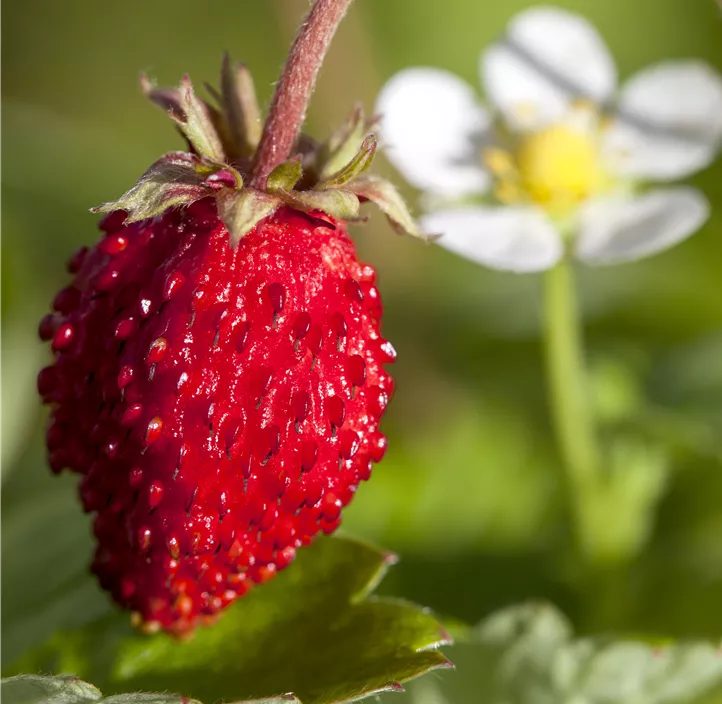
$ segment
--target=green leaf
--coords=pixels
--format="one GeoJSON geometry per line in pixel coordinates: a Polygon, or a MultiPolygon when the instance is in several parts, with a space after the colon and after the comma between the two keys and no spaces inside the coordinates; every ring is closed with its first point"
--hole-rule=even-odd
{"type": "Polygon", "coordinates": [[[722,655],[719,644],[699,642],[650,644],[629,639],[595,638],[574,638],[569,622],[553,607],[541,604],[531,604],[504,609],[478,625],[471,642],[453,649],[458,671],[455,677],[444,678],[438,683],[420,682],[413,689],[413,701],[458,704],[677,704],[696,702],[718,690],[722,683],[722,655]]]}
{"type": "Polygon", "coordinates": [[[133,222],[156,216],[173,206],[188,204],[212,193],[210,188],[204,184],[204,176],[199,171],[199,162],[193,155],[182,152],[176,152],[164,155],[150,166],[133,187],[117,200],[92,208],[91,212],[101,213],[124,209],[129,214],[125,222],[133,222]]]}
{"type": "Polygon", "coordinates": [[[100,701],[102,696],[99,690],[92,685],[70,675],[56,676],[45,676],[26,674],[3,679],[0,686],[3,701],[7,704],[48,704],[52,703],[63,704],[81,704],[100,701]]]}
{"type": "Polygon", "coordinates": [[[217,199],[218,214],[230,233],[230,246],[235,248],[243,237],[249,233],[264,218],[272,214],[281,204],[280,199],[272,195],[249,188],[245,188],[241,191],[224,189],[218,194],[217,199]]]}
{"type": "Polygon", "coordinates": [[[334,174],[323,180],[314,189],[321,190],[342,187],[351,180],[356,178],[369,168],[374,158],[377,146],[377,142],[374,135],[368,135],[364,140],[358,151],[349,162],[334,174]]]}
{"type": "Polygon", "coordinates": [[[77,493],[78,478],[67,473],[55,477],[49,472],[44,448],[41,442],[44,430],[40,427],[30,448],[3,484],[2,499],[2,655],[3,667],[12,662],[27,649],[41,643],[57,630],[82,627],[109,613],[113,606],[89,574],[88,565],[93,548],[90,517],[80,509],[77,493]]]}
{"type": "Polygon", "coordinates": [[[359,196],[376,204],[387,217],[394,228],[399,232],[423,239],[429,239],[418,228],[409,211],[403,199],[394,186],[387,180],[377,176],[370,175],[352,180],[343,187],[359,196]]]}
{"type": "Polygon", "coordinates": [[[7,704],[88,704],[94,702],[110,704],[193,704],[193,701],[181,696],[164,693],[126,693],[105,698],[96,687],[71,675],[51,676],[32,675],[26,674],[3,679],[1,685],[2,696],[7,704]]]}
{"type": "Polygon", "coordinates": [[[450,664],[436,648],[449,641],[446,633],[430,613],[404,601],[371,596],[393,558],[365,544],[345,538],[324,538],[300,553],[297,562],[277,578],[233,605],[213,627],[201,629],[185,643],[163,634],[147,638],[131,631],[126,613],[102,620],[87,628],[57,633],[43,646],[24,656],[12,670],[71,672],[96,682],[107,692],[172,689],[209,702],[269,697],[292,691],[305,704],[344,702],[399,687],[398,683],[450,664]]]}
{"type": "Polygon", "coordinates": [[[358,197],[347,190],[332,189],[323,191],[293,191],[277,190],[275,194],[291,207],[305,212],[322,211],[336,218],[344,220],[353,220],[358,218],[360,205],[358,197]]]}

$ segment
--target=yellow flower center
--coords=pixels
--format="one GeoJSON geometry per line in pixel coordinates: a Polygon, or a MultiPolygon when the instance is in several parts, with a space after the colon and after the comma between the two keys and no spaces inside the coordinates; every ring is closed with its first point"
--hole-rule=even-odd
{"type": "Polygon", "coordinates": [[[522,181],[527,191],[534,201],[544,205],[558,199],[572,204],[588,197],[597,185],[599,180],[599,166],[596,146],[587,134],[562,126],[553,126],[527,137],[521,144],[517,153],[517,161],[522,181]]]}
{"type": "Polygon", "coordinates": [[[543,208],[555,216],[564,216],[580,202],[603,188],[606,180],[601,166],[595,131],[564,124],[556,124],[522,138],[513,152],[496,148],[487,150],[484,154],[484,162],[495,178],[495,194],[502,203],[531,202],[543,208]]]}

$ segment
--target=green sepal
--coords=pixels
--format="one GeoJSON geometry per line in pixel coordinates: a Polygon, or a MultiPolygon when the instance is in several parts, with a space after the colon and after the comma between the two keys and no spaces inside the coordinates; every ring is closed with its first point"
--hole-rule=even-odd
{"type": "Polygon", "coordinates": [[[172,110],[168,112],[197,153],[200,155],[219,162],[225,161],[225,156],[221,138],[211,116],[209,107],[201,100],[196,95],[189,77],[187,75],[182,78],[180,87],[181,107],[182,113],[172,110]]]}
{"type": "Polygon", "coordinates": [[[368,126],[362,105],[357,104],[343,125],[335,131],[319,150],[318,165],[319,176],[322,181],[329,178],[342,169],[350,162],[359,151],[368,132],[368,126]]]}
{"type": "Polygon", "coordinates": [[[354,220],[359,218],[360,202],[357,196],[347,190],[330,189],[321,191],[285,191],[279,190],[274,193],[287,205],[293,208],[304,212],[321,211],[337,219],[346,220],[354,220]]]}
{"type": "Polygon", "coordinates": [[[398,232],[427,240],[433,238],[421,232],[412,217],[405,202],[394,186],[388,180],[372,175],[367,175],[345,184],[344,188],[361,198],[373,202],[386,215],[393,228],[398,232]]]}
{"type": "Polygon", "coordinates": [[[280,198],[270,194],[250,188],[239,190],[224,189],[217,194],[217,203],[218,215],[230,233],[229,245],[235,249],[243,237],[253,230],[260,221],[269,216],[282,204],[280,198]]]}
{"type": "Polygon", "coordinates": [[[106,213],[121,209],[128,213],[125,223],[130,223],[157,216],[173,206],[187,205],[212,193],[213,189],[204,183],[206,177],[223,167],[219,165],[213,169],[193,155],[182,152],[173,152],[162,157],[149,167],[134,186],[117,200],[92,208],[91,213],[106,213]]]}
{"type": "Polygon", "coordinates": [[[261,112],[258,103],[253,80],[250,72],[244,64],[233,62],[229,54],[225,53],[223,59],[221,74],[221,100],[225,113],[234,147],[239,156],[252,157],[260,141],[262,126],[261,112]]]}
{"type": "Polygon", "coordinates": [[[373,161],[377,147],[377,142],[374,135],[367,135],[363,141],[358,151],[349,162],[334,174],[318,183],[314,188],[318,190],[322,190],[330,188],[340,188],[350,181],[359,177],[362,173],[368,169],[373,161]]]}
{"type": "Polygon", "coordinates": [[[303,172],[300,158],[293,158],[281,164],[272,170],[267,178],[266,187],[267,191],[272,193],[288,191],[291,191],[300,180],[303,172]]]}

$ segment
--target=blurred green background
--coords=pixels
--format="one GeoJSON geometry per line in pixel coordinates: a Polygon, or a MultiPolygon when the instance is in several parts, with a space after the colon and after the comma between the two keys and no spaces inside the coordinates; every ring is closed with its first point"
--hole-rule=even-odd
{"type": "MultiPolygon", "coordinates": [[[[345,530],[399,552],[401,559],[381,590],[419,601],[445,616],[473,623],[498,607],[532,597],[552,600],[584,631],[719,638],[722,631],[722,169],[722,162],[693,180],[713,202],[714,215],[703,231],[678,248],[640,264],[578,273],[602,432],[643,443],[667,455],[672,470],[647,543],[631,564],[593,583],[581,579],[570,543],[570,524],[546,406],[539,328],[540,279],[492,273],[434,247],[397,237],[378,216],[353,232],[362,256],[377,267],[386,308],[385,332],[398,351],[396,396],[385,424],[391,450],[345,516],[345,530]]],[[[264,104],[269,98],[296,24],[308,7],[304,0],[151,0],[96,2],[85,0],[5,0],[3,8],[2,66],[3,188],[2,290],[3,662],[58,627],[79,624],[110,608],[90,580],[78,590],[71,574],[90,559],[89,525],[75,501],[73,477],[52,478],[45,466],[41,444],[45,414],[35,397],[34,378],[47,353],[36,339],[37,322],[66,278],[63,263],[73,250],[96,239],[95,219],[86,209],[122,193],[159,154],[181,146],[168,120],[141,97],[136,80],[141,69],[171,85],[186,71],[199,83],[215,80],[224,48],[251,67],[264,104]]],[[[379,88],[394,72],[408,65],[435,65],[453,70],[476,85],[477,55],[528,2],[464,0],[357,0],[334,42],[311,107],[308,132],[324,137],[360,98],[370,111],[379,88]]],[[[700,56],[722,71],[722,15],[713,0],[577,0],[558,4],[586,15],[606,37],[623,78],[657,60],[700,56]]]]}

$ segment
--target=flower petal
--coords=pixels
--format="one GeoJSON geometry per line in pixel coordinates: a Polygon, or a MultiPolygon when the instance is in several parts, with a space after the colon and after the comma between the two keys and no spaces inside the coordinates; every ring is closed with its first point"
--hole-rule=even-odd
{"type": "Polygon", "coordinates": [[[490,127],[489,115],[478,105],[473,89],[461,79],[446,71],[432,68],[411,68],[396,74],[384,86],[377,100],[376,110],[381,116],[380,130],[388,158],[410,183],[420,189],[443,195],[459,195],[484,192],[489,187],[489,177],[482,169],[479,156],[479,144],[490,127]]]}
{"type": "Polygon", "coordinates": [[[496,269],[521,273],[542,271],[551,268],[563,256],[563,245],[560,235],[549,219],[540,210],[529,207],[504,207],[490,208],[469,206],[432,213],[423,217],[420,222],[422,230],[430,234],[441,234],[436,243],[447,249],[473,261],[496,269]]]}
{"type": "Polygon", "coordinates": [[[506,38],[486,51],[481,58],[481,74],[489,100],[495,104],[513,128],[523,130],[536,129],[560,118],[574,99],[586,99],[599,103],[607,101],[616,87],[616,71],[613,60],[597,31],[589,22],[580,16],[557,8],[547,7],[536,7],[521,13],[512,20],[506,38]]]}
{"type": "Polygon", "coordinates": [[[678,244],[699,229],[709,216],[709,204],[701,192],[688,186],[653,190],[639,197],[629,196],[619,196],[593,201],[584,206],[580,214],[580,231],[575,253],[579,259],[591,265],[606,265],[635,260],[655,254],[678,244]]]}
{"type": "Polygon", "coordinates": [[[607,130],[604,141],[605,156],[611,169],[622,175],[659,180],[672,180],[685,177],[704,168],[714,159],[722,140],[722,76],[701,61],[684,61],[665,62],[639,72],[624,85],[619,100],[619,115],[607,130]]]}

